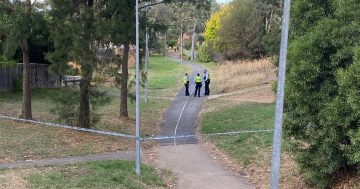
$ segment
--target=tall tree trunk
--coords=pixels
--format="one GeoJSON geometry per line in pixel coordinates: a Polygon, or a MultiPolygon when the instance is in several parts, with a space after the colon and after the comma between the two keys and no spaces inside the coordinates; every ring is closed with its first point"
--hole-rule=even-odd
{"type": "Polygon", "coordinates": [[[79,120],[78,125],[81,127],[86,128],[90,128],[91,123],[90,116],[90,109],[89,96],[90,80],[87,78],[82,78],[80,82],[80,105],[79,120]]]}
{"type": "MultiPolygon", "coordinates": [[[[32,119],[31,98],[31,93],[30,72],[30,49],[28,39],[23,39],[21,42],[21,46],[23,57],[23,92],[22,113],[22,117],[25,119],[32,119]]],[[[29,25],[27,26],[28,32],[31,32],[30,24],[31,4],[31,0],[26,0],[25,5],[25,16],[28,21],[29,21],[29,25]]]]}
{"type": "Polygon", "coordinates": [[[23,94],[22,111],[22,115],[21,117],[25,119],[32,119],[31,97],[31,90],[30,71],[30,61],[29,48],[29,44],[27,39],[23,39],[22,42],[21,49],[22,47],[23,61],[23,94]]]}
{"type": "Polygon", "coordinates": [[[167,34],[165,31],[165,35],[164,37],[165,41],[164,48],[165,48],[164,51],[164,56],[167,56],[167,47],[168,49],[167,44],[167,34]]]}
{"type": "Polygon", "coordinates": [[[123,117],[128,117],[127,99],[128,95],[128,68],[129,50],[129,40],[128,40],[124,43],[123,58],[122,69],[121,82],[120,101],[120,116],[123,117]]]}
{"type": "Polygon", "coordinates": [[[182,25],[181,23],[181,28],[180,43],[181,43],[180,46],[180,52],[181,64],[181,68],[183,65],[183,30],[182,25]]]}
{"type": "Polygon", "coordinates": [[[194,21],[194,22],[192,34],[192,39],[191,54],[191,59],[192,61],[195,60],[195,48],[196,36],[196,32],[197,20],[195,16],[194,21]]]}

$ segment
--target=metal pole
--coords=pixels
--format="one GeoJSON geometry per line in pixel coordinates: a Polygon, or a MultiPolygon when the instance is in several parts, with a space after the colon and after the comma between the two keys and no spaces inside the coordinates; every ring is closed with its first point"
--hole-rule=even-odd
{"type": "Polygon", "coordinates": [[[270,187],[272,189],[278,189],[279,187],[280,164],[281,160],[281,149],[282,131],[283,117],[284,95],[284,91],[286,68],[287,49],[288,43],[288,35],[290,15],[290,4],[291,0],[284,0],[284,5],[282,23],[282,30],[280,52],[280,61],[278,75],[277,88],[276,103],[276,107],[274,127],[273,143],[272,152],[272,161],[270,187]]]}
{"type": "Polygon", "coordinates": [[[181,48],[180,46],[181,50],[180,49],[181,53],[180,51],[181,54],[180,56],[181,60],[181,68],[183,65],[183,32],[182,23],[181,26],[181,35],[180,39],[181,43],[181,48]]]}
{"type": "Polygon", "coordinates": [[[141,171],[140,167],[141,162],[140,151],[140,106],[139,108],[140,102],[140,76],[139,53],[140,50],[139,43],[139,0],[136,0],[136,173],[139,177],[141,175],[141,171]]]}
{"type": "Polygon", "coordinates": [[[164,55],[167,56],[167,34],[165,31],[165,50],[164,55]]]}
{"type": "Polygon", "coordinates": [[[144,93],[145,97],[145,101],[146,103],[148,102],[147,89],[148,72],[148,67],[149,51],[148,45],[149,41],[149,38],[148,27],[146,27],[145,42],[145,47],[146,45],[145,49],[146,53],[145,51],[145,70],[146,78],[144,86],[145,85],[144,93]]]}

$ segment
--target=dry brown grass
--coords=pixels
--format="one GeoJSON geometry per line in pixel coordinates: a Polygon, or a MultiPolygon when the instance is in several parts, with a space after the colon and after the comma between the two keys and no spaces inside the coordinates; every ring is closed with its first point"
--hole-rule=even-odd
{"type": "Polygon", "coordinates": [[[212,83],[214,93],[224,92],[228,92],[236,90],[242,88],[256,85],[264,83],[268,83],[275,80],[275,67],[272,62],[272,58],[266,58],[262,59],[249,61],[226,62],[217,66],[215,70],[211,70],[212,72],[212,83]]]}

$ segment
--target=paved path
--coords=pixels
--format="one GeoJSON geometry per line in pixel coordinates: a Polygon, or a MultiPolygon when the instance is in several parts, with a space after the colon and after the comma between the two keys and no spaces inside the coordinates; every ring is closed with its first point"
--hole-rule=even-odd
{"type": "MultiPolygon", "coordinates": [[[[196,131],[196,123],[198,115],[201,109],[202,102],[205,97],[194,97],[193,95],[195,87],[194,78],[197,73],[202,73],[205,68],[201,66],[184,60],[184,64],[190,65],[193,73],[189,73],[190,78],[190,82],[189,89],[191,96],[185,96],[184,87],[180,89],[175,99],[165,113],[163,121],[161,125],[161,136],[171,136],[194,135],[196,131]]],[[[160,145],[187,144],[192,144],[197,143],[196,138],[192,137],[188,137],[190,138],[168,139],[159,141],[160,145]]],[[[201,96],[204,92],[204,87],[202,87],[201,96]]],[[[180,61],[175,58],[170,58],[176,61],[180,61]]]]}
{"type": "MultiPolygon", "coordinates": [[[[158,167],[170,170],[176,174],[177,178],[176,189],[253,189],[255,187],[247,182],[244,178],[237,177],[232,172],[225,169],[210,157],[208,149],[197,143],[196,138],[184,138],[182,139],[173,139],[161,141],[159,146],[155,147],[154,151],[156,155],[158,167]]],[[[198,115],[201,109],[202,102],[205,97],[184,97],[184,87],[179,92],[176,98],[165,114],[161,129],[162,136],[194,135],[196,132],[196,123],[198,115]]],[[[201,73],[204,68],[190,62],[184,61],[184,63],[190,65],[193,71],[190,81],[190,92],[193,92],[194,85],[192,81],[196,73],[201,73]]]]}
{"type": "Polygon", "coordinates": [[[87,155],[70,157],[60,158],[55,158],[38,160],[28,161],[21,161],[9,163],[0,164],[0,169],[24,168],[25,167],[43,166],[52,165],[57,165],[73,163],[84,162],[102,160],[134,160],[134,152],[129,152],[125,151],[123,152],[119,152],[103,153],[87,155]]]}
{"type": "Polygon", "coordinates": [[[255,187],[249,183],[243,178],[234,176],[232,172],[225,169],[209,156],[208,148],[207,148],[198,144],[186,144],[188,145],[166,146],[160,146],[155,148],[154,150],[158,157],[158,167],[170,170],[176,174],[177,178],[177,183],[176,188],[179,189],[255,189],[255,187]]]}

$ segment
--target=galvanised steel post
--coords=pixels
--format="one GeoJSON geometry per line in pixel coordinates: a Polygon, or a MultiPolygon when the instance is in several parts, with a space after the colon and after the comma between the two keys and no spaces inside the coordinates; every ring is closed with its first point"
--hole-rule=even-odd
{"type": "Polygon", "coordinates": [[[139,53],[140,49],[139,44],[139,0],[136,0],[136,173],[139,177],[141,174],[141,168],[140,145],[140,81],[140,76],[139,53]]]}
{"type": "Polygon", "coordinates": [[[281,158],[281,150],[282,132],[283,118],[284,96],[284,90],[286,70],[287,47],[288,45],[288,36],[290,16],[290,6],[291,0],[284,0],[284,5],[282,23],[282,30],[280,52],[280,60],[278,74],[277,88],[276,103],[276,107],[274,127],[273,141],[272,154],[271,175],[270,186],[271,189],[279,189],[279,181],[281,158]]]}
{"type": "Polygon", "coordinates": [[[149,38],[148,27],[146,27],[145,42],[145,73],[147,78],[145,82],[145,86],[143,87],[145,87],[144,91],[145,101],[147,104],[148,100],[147,91],[148,69],[149,52],[149,46],[148,48],[149,43],[147,42],[149,42],[149,38]]]}

